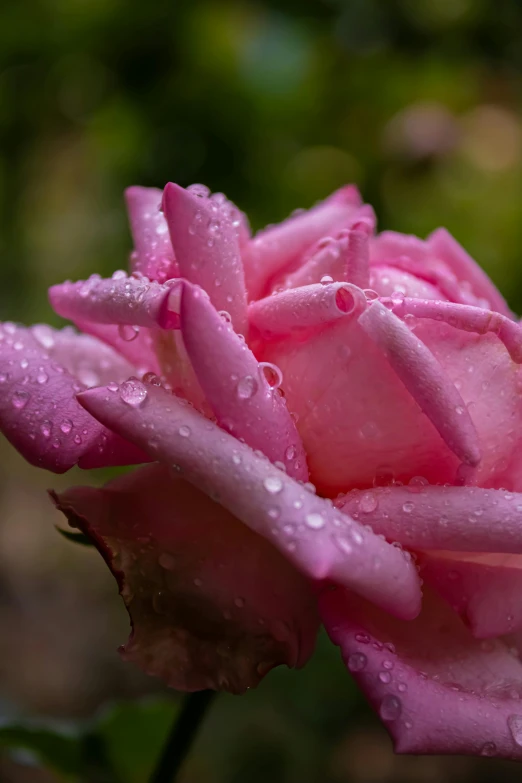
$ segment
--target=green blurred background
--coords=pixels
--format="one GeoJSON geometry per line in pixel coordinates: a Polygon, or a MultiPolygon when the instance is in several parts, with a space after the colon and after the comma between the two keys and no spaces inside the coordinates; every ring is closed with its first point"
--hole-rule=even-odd
{"type": "MultiPolygon", "coordinates": [[[[522,237],[522,5],[518,0],[97,0],[1,0],[0,9],[0,318],[53,321],[44,290],[52,283],[124,267],[130,247],[121,191],[128,185],[202,182],[225,193],[249,213],[254,228],[279,220],[296,207],[307,207],[347,181],[355,181],[376,209],[381,227],[422,234],[445,224],[495,279],[515,310],[522,311],[522,271],[519,258],[522,237]]],[[[161,686],[122,664],[113,649],[126,636],[126,620],[108,573],[95,554],[63,541],[53,530],[59,519],[45,499],[44,489],[104,478],[101,474],[52,477],[30,468],[4,444],[0,445],[0,724],[14,715],[86,719],[109,700],[164,693],[161,686]]],[[[315,658],[303,673],[276,671],[253,693],[241,698],[219,697],[184,775],[186,783],[360,783],[518,780],[521,767],[488,759],[394,759],[389,742],[353,688],[335,650],[322,640],[315,658]]],[[[0,758],[0,781],[45,783],[60,779],[31,765],[31,755],[0,758]]],[[[117,780],[138,783],[144,778],[138,761],[117,780]]],[[[128,743],[139,755],[140,736],[128,743]]],[[[84,780],[100,780],[92,770],[84,780]]]]}

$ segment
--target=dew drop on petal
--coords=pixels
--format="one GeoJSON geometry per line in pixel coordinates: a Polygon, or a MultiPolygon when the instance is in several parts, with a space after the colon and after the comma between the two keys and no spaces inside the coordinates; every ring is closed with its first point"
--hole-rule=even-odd
{"type": "Polygon", "coordinates": [[[264,377],[268,384],[271,388],[276,389],[280,387],[283,379],[281,370],[275,365],[271,363],[266,362],[262,362],[258,365],[264,377]]]}
{"type": "Polygon", "coordinates": [[[121,339],[127,342],[132,341],[138,337],[140,331],[139,326],[132,325],[126,324],[120,324],[118,327],[118,333],[121,339]]]}
{"type": "Polygon", "coordinates": [[[360,510],[364,513],[370,513],[376,509],[378,505],[378,501],[376,495],[370,492],[364,493],[360,499],[359,506],[360,510]]]}
{"type": "Polygon", "coordinates": [[[497,749],[495,743],[491,742],[486,742],[482,747],[480,751],[480,755],[488,757],[492,757],[496,755],[497,749]]]}
{"type": "Polygon", "coordinates": [[[280,492],[283,488],[283,483],[281,479],[276,476],[268,477],[263,480],[263,485],[267,492],[271,494],[276,494],[280,492]]]}
{"type": "Polygon", "coordinates": [[[400,717],[402,710],[402,703],[398,697],[387,694],[383,699],[380,706],[379,713],[381,718],[386,721],[394,721],[400,717]]]}
{"type": "Polygon", "coordinates": [[[351,672],[358,672],[364,670],[367,664],[367,657],[363,653],[357,652],[350,655],[347,662],[348,668],[351,672]]]}
{"type": "Polygon", "coordinates": [[[61,422],[60,427],[60,429],[63,434],[69,434],[73,428],[73,422],[69,419],[65,419],[61,422]]]}
{"type": "Polygon", "coordinates": [[[320,280],[321,285],[326,285],[330,284],[334,282],[333,278],[329,275],[323,275],[320,280]]]}
{"type": "Polygon", "coordinates": [[[52,430],[52,425],[50,421],[49,420],[45,420],[41,423],[40,427],[40,431],[42,435],[46,438],[49,438],[51,434],[52,430]]]}
{"type": "Polygon", "coordinates": [[[385,684],[389,684],[391,681],[391,674],[387,671],[381,671],[378,676],[380,681],[385,684]]]}
{"type": "Polygon", "coordinates": [[[257,392],[258,386],[257,380],[251,375],[246,375],[238,381],[237,388],[237,395],[239,399],[243,400],[247,400],[252,398],[255,394],[257,392]]]}
{"type": "Polygon", "coordinates": [[[410,501],[408,501],[403,504],[402,508],[405,513],[411,513],[414,509],[414,503],[410,501]]]}
{"type": "Polygon", "coordinates": [[[191,433],[191,428],[185,425],[183,425],[179,427],[178,432],[180,436],[185,438],[190,437],[191,433]]]}
{"type": "Polygon", "coordinates": [[[12,404],[15,409],[20,410],[24,408],[28,402],[30,398],[30,396],[28,392],[22,390],[18,390],[13,393],[11,400],[12,404]]]}
{"type": "Polygon", "coordinates": [[[120,391],[121,398],[123,402],[132,407],[139,407],[145,402],[148,393],[146,387],[140,382],[136,380],[130,379],[121,384],[120,391]]]}
{"type": "Polygon", "coordinates": [[[112,392],[117,392],[119,389],[119,384],[115,382],[111,382],[107,385],[107,389],[112,392]]]}
{"type": "Polygon", "coordinates": [[[513,714],[508,717],[507,721],[509,729],[514,740],[517,745],[522,747],[522,715],[513,714]]]}
{"type": "Polygon", "coordinates": [[[305,516],[305,522],[307,526],[313,529],[320,529],[325,526],[325,521],[322,515],[316,512],[312,512],[305,516]]]}

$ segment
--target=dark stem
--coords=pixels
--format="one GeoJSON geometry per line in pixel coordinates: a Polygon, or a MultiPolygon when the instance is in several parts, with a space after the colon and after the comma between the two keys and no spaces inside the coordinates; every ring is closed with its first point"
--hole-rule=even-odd
{"type": "Polygon", "coordinates": [[[190,749],[207,711],[216,693],[210,689],[186,695],[180,714],[173,726],[155,770],[150,779],[150,783],[174,783],[190,749]]]}

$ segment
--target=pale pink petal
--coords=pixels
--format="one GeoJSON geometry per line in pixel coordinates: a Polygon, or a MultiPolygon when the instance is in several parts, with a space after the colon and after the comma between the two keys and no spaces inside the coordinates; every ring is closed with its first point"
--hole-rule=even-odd
{"type": "Polygon", "coordinates": [[[383,231],[370,241],[370,263],[386,263],[391,259],[404,257],[416,262],[425,262],[433,256],[433,252],[427,242],[414,235],[409,235],[393,231],[383,231]]]}
{"type": "MultiPolygon", "coordinates": [[[[435,298],[447,300],[457,303],[481,306],[481,302],[471,293],[463,288],[455,276],[438,262],[428,258],[423,262],[412,261],[409,257],[401,256],[385,261],[388,266],[412,275],[436,288],[439,295],[435,297],[429,296],[424,298],[430,299],[435,298]]],[[[398,291],[404,294],[408,293],[400,287],[398,291]]],[[[416,292],[415,296],[424,297],[416,292]]]]}
{"type": "Polygon", "coordinates": [[[340,646],[345,663],[391,735],[396,752],[423,754],[468,754],[522,759],[522,665],[502,641],[478,642],[447,605],[430,593],[424,597],[422,614],[411,623],[391,618],[357,597],[341,589],[321,593],[320,604],[322,618],[333,642],[340,646]]]}
{"type": "Polygon", "coordinates": [[[156,188],[148,188],[136,186],[131,186],[125,192],[125,196],[133,240],[135,249],[131,256],[132,271],[140,273],[150,279],[162,283],[169,279],[179,276],[178,267],[175,261],[166,221],[161,210],[162,191],[156,188]]]}
{"type": "Polygon", "coordinates": [[[379,302],[374,302],[359,318],[359,323],[372,340],[382,349],[388,360],[408,390],[436,428],[451,450],[468,465],[477,466],[481,457],[476,429],[459,392],[425,344],[415,336],[404,324],[379,302]]]}
{"type": "Polygon", "coordinates": [[[216,194],[212,197],[201,197],[173,183],[167,183],[163,195],[163,207],[182,277],[202,287],[206,291],[217,310],[228,311],[237,333],[246,334],[246,294],[243,268],[239,248],[239,243],[234,221],[230,215],[230,206],[221,194],[216,194]]]}
{"type": "Polygon", "coordinates": [[[376,292],[382,297],[386,297],[394,295],[398,293],[410,297],[418,297],[424,299],[429,299],[440,300],[443,296],[439,289],[419,277],[387,264],[371,265],[370,272],[370,276],[369,287],[376,292]]]}
{"type": "Polygon", "coordinates": [[[476,638],[485,639],[509,634],[522,628],[522,555],[493,554],[481,555],[473,553],[434,552],[429,554],[421,553],[419,559],[424,580],[443,597],[462,618],[476,638]]]}
{"type": "Polygon", "coordinates": [[[269,540],[301,570],[313,579],[337,581],[348,586],[399,616],[412,617],[418,613],[420,599],[417,572],[405,554],[339,512],[327,501],[318,497],[236,439],[196,412],[193,408],[160,388],[136,384],[131,388],[123,383],[120,394],[101,388],[89,390],[78,397],[82,404],[101,421],[141,448],[145,448],[159,460],[178,465],[184,477],[219,502],[253,530],[269,540]]]}
{"type": "Polygon", "coordinates": [[[311,480],[321,492],[332,497],[353,487],[369,487],[382,475],[406,482],[413,476],[423,476],[432,483],[454,482],[459,462],[397,376],[382,352],[361,328],[356,320],[342,317],[303,341],[296,335],[277,341],[266,342],[256,354],[258,359],[276,364],[283,372],[283,387],[289,409],[294,415],[307,454],[311,480]]]}
{"type": "Polygon", "coordinates": [[[487,275],[481,268],[445,228],[439,228],[428,237],[427,244],[431,252],[445,263],[454,273],[461,283],[466,283],[471,287],[471,291],[478,297],[483,298],[488,309],[495,310],[509,317],[513,316],[503,297],[487,275]]]}
{"type": "Polygon", "coordinates": [[[184,343],[200,384],[218,422],[222,427],[255,449],[259,449],[273,462],[282,464],[290,476],[302,481],[308,481],[305,452],[294,422],[278,389],[270,386],[262,368],[251,351],[233,329],[216,311],[203,290],[184,282],[181,304],[181,329],[184,343]]]}
{"type": "Polygon", "coordinates": [[[169,298],[176,296],[175,289],[178,281],[172,281],[166,284],[151,282],[147,278],[129,277],[122,273],[117,278],[103,279],[98,276],[93,276],[86,281],[68,282],[52,286],[49,290],[49,299],[54,310],[63,317],[75,321],[90,321],[106,324],[116,324],[141,327],[160,327],[166,329],[178,328],[179,324],[179,314],[174,311],[169,303],[169,298]]]}
{"type": "Polygon", "coordinates": [[[276,293],[250,304],[248,311],[250,325],[265,339],[272,339],[317,328],[341,318],[356,318],[366,307],[366,299],[363,292],[356,286],[344,283],[333,283],[321,284],[317,283],[276,293]]]}
{"type": "Polygon", "coordinates": [[[522,328],[519,323],[496,312],[483,308],[447,302],[410,298],[396,299],[392,296],[390,300],[384,299],[383,303],[397,315],[401,317],[408,315],[442,321],[458,329],[479,334],[495,333],[508,351],[513,361],[519,364],[522,363],[522,328]]]}
{"type": "Polygon", "coordinates": [[[250,299],[256,299],[263,295],[270,278],[283,271],[293,263],[298,261],[308,248],[322,238],[336,233],[350,225],[350,219],[361,205],[360,195],[354,186],[346,186],[333,194],[324,201],[307,211],[291,217],[280,224],[260,232],[254,237],[243,251],[243,259],[245,266],[245,276],[250,299]]]}
{"type": "Polygon", "coordinates": [[[132,635],[121,651],[124,658],[137,664],[148,673],[159,676],[175,689],[191,691],[210,688],[240,693],[256,685],[276,665],[303,666],[313,650],[318,623],[315,599],[309,584],[277,550],[194,487],[174,475],[166,466],[152,465],[111,482],[104,488],[76,487],[52,498],[71,523],[92,537],[116,578],[132,622],[132,635]]]}
{"type": "Polygon", "coordinates": [[[75,395],[85,387],[60,364],[54,361],[48,349],[44,347],[28,329],[7,323],[0,326],[0,429],[16,449],[32,464],[59,473],[64,472],[77,463],[82,454],[94,446],[107,431],[78,404],[75,395]]]}
{"type": "Polygon", "coordinates": [[[121,328],[121,325],[111,324],[102,324],[75,318],[74,323],[80,331],[93,336],[110,346],[136,368],[136,372],[140,376],[147,372],[152,372],[161,376],[162,370],[155,352],[153,331],[143,327],[136,329],[121,328]]]}
{"type": "Polygon", "coordinates": [[[435,550],[446,550],[470,552],[522,553],[522,494],[476,487],[430,486],[420,479],[409,486],[378,487],[365,490],[354,490],[336,500],[336,506],[360,522],[369,524],[376,533],[382,534],[390,541],[396,541],[410,549],[435,550]]]}

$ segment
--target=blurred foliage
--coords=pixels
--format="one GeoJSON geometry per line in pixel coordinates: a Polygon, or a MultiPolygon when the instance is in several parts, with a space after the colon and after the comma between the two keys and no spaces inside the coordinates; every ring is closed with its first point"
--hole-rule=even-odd
{"type": "MultiPolygon", "coordinates": [[[[522,114],[522,3],[513,0],[148,0],[1,0],[0,15],[0,319],[58,322],[46,302],[45,288],[52,283],[124,267],[130,246],[121,192],[127,185],[201,182],[225,192],[249,214],[254,228],[279,220],[296,207],[307,207],[347,181],[355,181],[377,211],[381,227],[424,235],[440,224],[446,225],[488,271],[518,311],[522,313],[522,114]]],[[[491,762],[394,760],[381,733],[368,732],[368,712],[332,646],[322,637],[315,657],[303,672],[274,671],[257,691],[239,699],[221,697],[213,709],[187,771],[187,782],[280,783],[488,780],[491,762]]],[[[142,752],[157,752],[165,713],[143,717],[140,708],[128,707],[118,718],[108,718],[87,754],[94,760],[101,746],[122,780],[137,783],[147,774],[142,752]]],[[[31,577],[22,533],[14,534],[9,552],[25,592],[6,607],[7,617],[19,616],[17,599],[34,620],[53,599],[60,613],[60,580],[73,578],[92,590],[84,560],[80,574],[72,573],[82,557],[98,557],[89,551],[47,561],[44,577],[37,569],[45,561],[34,538],[31,577]],[[28,587],[31,583],[39,599],[31,615],[28,587]]],[[[56,768],[58,755],[70,770],[84,755],[84,734],[51,736],[46,729],[21,725],[0,729],[0,744],[27,749],[56,768]]],[[[94,654],[104,638],[99,630],[87,644],[92,617],[85,614],[67,628],[71,662],[84,656],[96,697],[108,690],[113,671],[94,654]]],[[[18,690],[26,700],[45,676],[15,678],[18,690]]],[[[48,622],[33,626],[36,660],[52,660],[41,656],[48,622]]],[[[11,516],[22,498],[22,477],[9,496],[11,516]]],[[[69,704],[57,684],[55,703],[75,713],[74,696],[69,704]]],[[[98,617],[105,609],[98,587],[90,611],[98,617]]],[[[52,690],[50,683],[33,699],[42,709],[52,690]]],[[[495,765],[495,775],[514,780],[505,766],[495,765]]],[[[0,665],[0,685],[10,680],[10,670],[0,665]]],[[[26,469],[16,456],[9,457],[21,477],[26,469]]],[[[2,643],[17,647],[4,624],[2,643]]],[[[34,780],[28,777],[7,777],[0,767],[1,780],[34,780]]],[[[49,682],[60,681],[59,661],[49,682]]],[[[0,584],[0,610],[8,601],[0,584]]],[[[31,497],[33,514],[40,501],[31,497]]]]}

